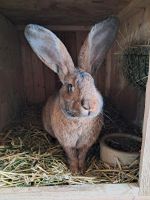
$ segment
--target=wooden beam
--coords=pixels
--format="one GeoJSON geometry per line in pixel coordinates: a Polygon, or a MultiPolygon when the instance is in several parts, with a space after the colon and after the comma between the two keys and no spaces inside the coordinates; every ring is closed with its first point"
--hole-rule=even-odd
{"type": "Polygon", "coordinates": [[[48,200],[46,199],[55,200],[63,200],[61,199],[70,200],[99,200],[97,199],[104,200],[143,200],[147,199],[142,197],[140,199],[138,196],[139,187],[135,184],[104,184],[96,185],[86,184],[84,185],[60,186],[40,187],[31,187],[5,188],[1,188],[0,191],[0,199],[9,200],[28,200],[26,199],[35,200],[48,200]]]}
{"type": "Polygon", "coordinates": [[[118,16],[121,22],[129,18],[130,17],[134,16],[134,15],[142,9],[143,9],[147,8],[148,4],[150,7],[150,1],[148,0],[132,0],[130,4],[126,6],[123,10],[119,12],[118,16]]]}
{"type": "Polygon", "coordinates": [[[110,90],[111,78],[111,73],[112,59],[112,49],[110,50],[109,51],[107,55],[106,64],[105,68],[106,72],[105,83],[105,96],[108,97],[109,95],[110,90]]]}
{"type": "MultiPolygon", "coordinates": [[[[58,25],[54,26],[48,25],[42,25],[45,27],[53,31],[89,31],[91,27],[92,26],[77,26],[63,25],[58,25]]],[[[26,25],[17,25],[17,27],[16,25],[17,29],[21,31],[24,30],[25,26],[26,25]]]]}
{"type": "Polygon", "coordinates": [[[23,0],[0,0],[0,12],[4,15],[8,17],[15,24],[26,24],[31,22],[34,23],[48,24],[57,25],[89,25],[94,24],[99,21],[100,21],[106,17],[111,15],[115,15],[127,5],[131,0],[113,0],[109,1],[91,0],[82,0],[78,1],[72,0],[40,0],[42,1],[34,0],[27,1],[23,0]]]}
{"type": "Polygon", "coordinates": [[[140,170],[140,177],[139,181],[140,185],[140,194],[143,195],[150,195],[150,55],[149,57],[149,73],[146,90],[145,110],[144,118],[143,131],[142,147],[141,152],[140,170]]]}

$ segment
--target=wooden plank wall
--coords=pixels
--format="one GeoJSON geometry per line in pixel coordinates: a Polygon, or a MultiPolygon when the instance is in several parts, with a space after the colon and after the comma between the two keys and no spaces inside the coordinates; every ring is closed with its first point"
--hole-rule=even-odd
{"type": "Polygon", "coordinates": [[[139,189],[137,185],[132,183],[131,184],[125,183],[121,184],[92,184],[70,185],[53,186],[43,187],[45,186],[39,187],[20,187],[10,188],[12,187],[6,188],[0,188],[0,199],[9,200],[28,200],[28,199],[32,200],[36,199],[37,200],[60,200],[64,199],[63,196],[65,196],[65,200],[118,200],[149,200],[150,197],[142,196],[138,196],[138,193],[139,189]]]}
{"type": "Polygon", "coordinates": [[[19,44],[18,35],[16,30],[14,26],[4,17],[0,15],[0,130],[9,123],[16,117],[16,115],[21,107],[23,99],[22,74],[21,67],[20,47],[19,44]]]}
{"type": "Polygon", "coordinates": [[[127,5],[132,0],[111,0],[107,1],[97,0],[82,0],[78,1],[72,0],[46,0],[42,1],[38,0],[32,0],[28,1],[22,0],[0,0],[0,12],[1,12],[10,19],[11,19],[14,24],[19,24],[36,23],[41,24],[62,25],[77,25],[75,26],[84,25],[89,25],[93,24],[106,17],[111,15],[115,15],[127,5]]]}
{"type": "MultiPolygon", "coordinates": [[[[140,171],[139,175],[140,179],[139,178],[140,188],[140,193],[141,195],[145,195],[150,196],[150,173],[148,173],[150,168],[150,147],[149,149],[150,143],[150,72],[149,72],[149,76],[148,77],[146,93],[145,108],[144,120],[143,127],[143,136],[141,152],[140,167],[140,171]]],[[[150,65],[150,63],[149,63],[149,69],[150,70],[150,65]]],[[[150,57],[149,56],[149,61],[150,62],[150,57]]]]}
{"type": "MultiPolygon", "coordinates": [[[[150,4],[147,0],[147,3],[144,3],[133,11],[132,12],[133,8],[128,14],[121,16],[125,12],[120,13],[121,19],[120,30],[116,41],[111,51],[111,55],[109,55],[106,66],[104,70],[106,70],[105,89],[106,95],[110,97],[111,100],[125,117],[130,121],[138,125],[142,126],[144,113],[145,99],[145,94],[136,88],[131,85],[128,81],[123,75],[121,67],[121,62],[120,62],[118,53],[121,53],[122,49],[124,49],[129,41],[137,42],[142,41],[141,44],[150,40],[150,4]],[[111,62],[108,60],[111,59],[111,62]]],[[[135,5],[136,3],[138,1],[135,1],[135,5]]]]}

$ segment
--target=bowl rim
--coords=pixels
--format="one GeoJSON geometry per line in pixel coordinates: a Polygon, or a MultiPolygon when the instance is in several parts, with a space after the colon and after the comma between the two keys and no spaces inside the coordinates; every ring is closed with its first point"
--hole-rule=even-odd
{"type": "Polygon", "coordinates": [[[128,133],[110,133],[108,134],[103,136],[100,141],[100,147],[101,149],[101,145],[102,145],[108,148],[109,149],[114,151],[115,152],[122,153],[128,155],[133,155],[137,154],[137,156],[140,152],[140,149],[139,151],[129,152],[121,150],[119,150],[109,146],[110,145],[106,144],[105,140],[110,137],[112,136],[113,137],[119,136],[120,138],[120,136],[128,138],[135,140],[139,142],[142,142],[142,138],[138,136],[135,136],[134,134],[134,136],[128,133]]]}

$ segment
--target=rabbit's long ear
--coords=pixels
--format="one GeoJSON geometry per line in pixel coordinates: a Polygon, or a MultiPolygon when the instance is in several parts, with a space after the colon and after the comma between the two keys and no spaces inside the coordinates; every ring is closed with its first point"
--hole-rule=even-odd
{"type": "Polygon", "coordinates": [[[33,50],[42,61],[51,69],[58,74],[59,77],[62,83],[63,83],[65,76],[69,73],[73,72],[74,70],[74,65],[72,60],[66,48],[62,42],[58,39],[56,35],[47,29],[38,25],[36,25],[30,24],[26,26],[25,31],[25,36],[26,38],[33,50]]]}
{"type": "Polygon", "coordinates": [[[119,22],[117,18],[115,17],[110,17],[105,20],[93,26],[89,34],[82,47],[81,48],[78,60],[79,67],[88,72],[92,74],[96,71],[98,67],[100,67],[104,59],[107,52],[115,39],[117,32],[119,24],[119,22]]]}

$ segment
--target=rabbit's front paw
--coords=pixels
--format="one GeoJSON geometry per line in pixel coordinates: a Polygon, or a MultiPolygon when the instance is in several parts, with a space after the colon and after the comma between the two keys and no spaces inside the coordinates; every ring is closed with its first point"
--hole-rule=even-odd
{"type": "Polygon", "coordinates": [[[78,162],[73,162],[71,163],[70,164],[70,169],[72,174],[74,175],[78,174],[79,170],[78,166],[78,162]]]}

